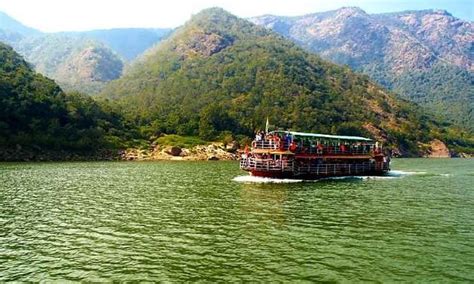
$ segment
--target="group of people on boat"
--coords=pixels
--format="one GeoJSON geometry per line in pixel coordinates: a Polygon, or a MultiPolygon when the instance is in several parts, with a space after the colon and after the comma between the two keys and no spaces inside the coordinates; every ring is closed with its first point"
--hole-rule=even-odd
{"type": "Polygon", "coordinates": [[[282,135],[280,135],[276,133],[267,133],[263,131],[257,131],[254,142],[255,140],[256,142],[263,141],[267,141],[272,142],[275,144],[283,142],[283,143],[289,145],[293,140],[293,136],[289,133],[285,133],[282,135]]]}
{"type": "Polygon", "coordinates": [[[284,151],[288,150],[294,153],[309,154],[367,154],[372,151],[375,153],[381,153],[381,148],[378,144],[358,142],[336,141],[326,141],[323,139],[316,139],[308,137],[303,138],[301,137],[293,137],[290,132],[274,133],[266,133],[262,131],[258,131],[256,134],[255,139],[252,145],[253,148],[280,150],[284,151]]]}
{"type": "Polygon", "coordinates": [[[382,147],[371,139],[363,137],[299,132],[274,130],[270,132],[266,131],[257,131],[251,149],[246,145],[240,164],[242,169],[249,171],[254,175],[263,176],[288,176],[292,177],[303,176],[310,178],[316,178],[322,176],[354,174],[379,174],[389,171],[390,158],[382,152],[382,147]]]}

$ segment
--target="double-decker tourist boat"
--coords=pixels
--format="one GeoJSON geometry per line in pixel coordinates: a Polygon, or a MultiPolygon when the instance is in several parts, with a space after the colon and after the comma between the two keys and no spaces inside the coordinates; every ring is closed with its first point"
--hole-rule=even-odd
{"type": "Polygon", "coordinates": [[[277,178],[312,179],[341,176],[374,175],[384,175],[390,170],[390,157],[383,153],[381,145],[368,138],[353,136],[342,136],[285,131],[272,131],[267,133],[258,133],[250,149],[246,148],[240,160],[240,168],[255,176],[277,178]]]}

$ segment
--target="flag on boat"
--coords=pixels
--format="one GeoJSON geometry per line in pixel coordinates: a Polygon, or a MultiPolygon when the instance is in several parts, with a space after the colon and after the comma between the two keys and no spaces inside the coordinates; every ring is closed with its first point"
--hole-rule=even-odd
{"type": "Polygon", "coordinates": [[[265,129],[265,133],[268,133],[269,127],[269,121],[268,117],[267,117],[265,129]]]}

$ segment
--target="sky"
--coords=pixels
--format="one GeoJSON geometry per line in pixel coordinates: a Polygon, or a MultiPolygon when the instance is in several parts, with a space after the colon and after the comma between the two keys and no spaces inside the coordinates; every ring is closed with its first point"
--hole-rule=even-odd
{"type": "Polygon", "coordinates": [[[0,10],[26,25],[46,32],[69,31],[78,31],[105,28],[138,27],[173,28],[183,24],[194,14],[205,8],[214,7],[221,7],[234,14],[241,17],[248,17],[268,14],[292,16],[332,10],[342,7],[355,6],[359,7],[370,13],[392,12],[405,10],[442,9],[446,10],[456,17],[470,21],[474,21],[474,0],[334,0],[217,0],[169,0],[165,1],[151,0],[0,0],[0,10]]]}

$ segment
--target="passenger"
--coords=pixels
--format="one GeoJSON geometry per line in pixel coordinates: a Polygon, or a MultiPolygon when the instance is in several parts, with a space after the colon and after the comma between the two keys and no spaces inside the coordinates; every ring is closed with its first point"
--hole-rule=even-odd
{"type": "Polygon", "coordinates": [[[290,144],[289,149],[291,152],[295,152],[297,148],[297,145],[295,141],[292,141],[290,144]]]}
{"type": "Polygon", "coordinates": [[[311,141],[310,142],[310,152],[311,154],[316,152],[316,146],[314,140],[313,140],[311,141]]]}
{"type": "Polygon", "coordinates": [[[285,145],[289,145],[288,140],[288,135],[287,133],[284,133],[283,137],[282,135],[281,143],[281,147],[279,148],[284,149],[284,145],[287,144],[285,145]]]}
{"type": "Polygon", "coordinates": [[[323,153],[323,149],[324,149],[323,145],[318,141],[317,144],[317,152],[318,154],[322,154],[323,153]]]}
{"type": "Polygon", "coordinates": [[[346,146],[343,144],[341,144],[340,147],[341,152],[344,153],[346,152],[346,146]]]}
{"type": "Polygon", "coordinates": [[[282,145],[281,140],[279,135],[274,135],[275,149],[278,148],[282,148],[281,145],[281,143],[282,145]]]}
{"type": "Polygon", "coordinates": [[[279,159],[275,161],[276,165],[276,167],[280,168],[282,165],[281,160],[279,159]]]}

